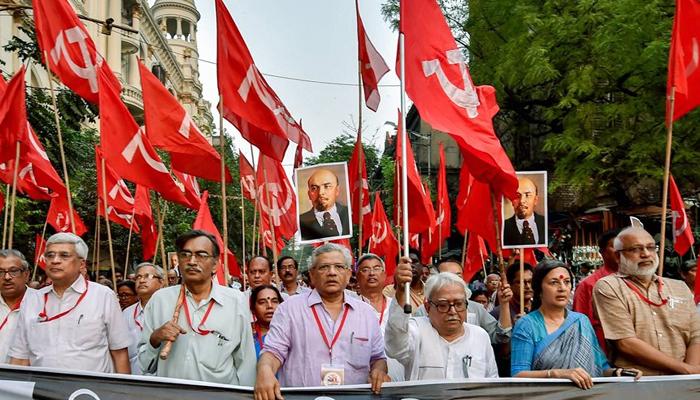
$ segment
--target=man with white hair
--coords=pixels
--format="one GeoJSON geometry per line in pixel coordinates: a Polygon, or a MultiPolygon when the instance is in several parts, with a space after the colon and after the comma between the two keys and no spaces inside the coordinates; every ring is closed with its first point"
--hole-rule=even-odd
{"type": "Polygon", "coordinates": [[[25,298],[18,317],[17,333],[9,352],[10,364],[83,370],[95,372],[113,372],[129,374],[131,370],[127,351],[130,341],[129,333],[115,293],[104,286],[89,281],[81,275],[80,268],[86,264],[88,247],[81,238],[71,233],[57,233],[47,240],[45,254],[47,275],[53,283],[39,290],[32,296],[25,298]]]}
{"type": "Polygon", "coordinates": [[[600,279],[593,289],[594,305],[612,354],[611,363],[620,368],[637,368],[647,375],[680,374],[700,374],[700,315],[696,312],[692,294],[683,281],[659,277],[655,273],[659,265],[658,248],[652,236],[642,228],[630,227],[621,231],[614,240],[614,246],[619,265],[619,272],[600,279]]]}
{"type": "Polygon", "coordinates": [[[16,327],[18,319],[20,307],[25,296],[30,297],[35,290],[27,287],[29,279],[29,267],[27,261],[22,253],[13,249],[1,249],[0,254],[0,362],[3,363],[9,361],[7,354],[11,343],[14,340],[16,327]]]}
{"type": "Polygon", "coordinates": [[[404,312],[399,305],[404,297],[404,284],[411,281],[412,273],[409,259],[403,258],[396,271],[394,278],[397,285],[396,300],[391,306],[385,336],[387,356],[399,360],[404,366],[407,380],[447,379],[464,378],[498,378],[498,371],[489,335],[485,330],[478,326],[466,323],[468,301],[467,296],[468,289],[461,277],[449,272],[441,272],[429,278],[425,286],[425,306],[427,317],[412,317],[404,312]]]}

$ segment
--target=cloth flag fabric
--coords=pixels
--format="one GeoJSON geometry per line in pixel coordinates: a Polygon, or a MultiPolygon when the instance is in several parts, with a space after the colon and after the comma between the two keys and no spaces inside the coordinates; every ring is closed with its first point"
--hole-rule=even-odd
{"type": "Polygon", "coordinates": [[[685,204],[673,177],[674,176],[670,176],[669,187],[669,195],[672,212],[672,220],[674,244],[674,248],[677,253],[681,255],[685,255],[695,242],[692,230],[685,209],[685,204]]]}
{"type": "MultiPolygon", "coordinates": [[[[475,87],[471,79],[462,50],[458,48],[443,14],[435,0],[401,1],[400,20],[400,31],[404,36],[405,77],[401,77],[404,82],[406,92],[417,108],[422,119],[435,129],[449,134],[462,149],[471,174],[483,182],[490,182],[495,191],[511,198],[516,195],[518,184],[513,167],[493,129],[492,119],[498,110],[494,88],[489,86],[475,87]]],[[[400,75],[400,54],[398,55],[396,72],[400,75]]]]}
{"type": "Polygon", "coordinates": [[[392,230],[392,228],[383,206],[379,193],[377,192],[375,196],[372,218],[372,229],[370,239],[369,252],[376,254],[384,258],[387,276],[393,276],[396,268],[396,259],[399,254],[399,243],[392,230]]]}
{"type": "Polygon", "coordinates": [[[243,153],[239,152],[239,168],[240,182],[244,198],[254,202],[256,198],[257,186],[255,179],[255,171],[253,167],[243,153]]]}
{"type": "MultiPolygon", "coordinates": [[[[216,273],[218,283],[222,285],[226,285],[225,276],[223,269],[225,256],[229,256],[229,251],[227,247],[225,247],[219,231],[214,222],[207,202],[208,200],[208,191],[204,191],[200,203],[201,205],[193,225],[193,229],[198,229],[206,231],[215,236],[220,251],[219,268],[217,268],[216,273]]],[[[229,268],[236,268],[232,271],[229,271],[231,275],[240,277],[241,273],[237,261],[232,266],[229,262],[229,268]]]]}
{"type": "Polygon", "coordinates": [[[670,111],[670,100],[667,105],[667,121],[674,121],[682,117],[700,104],[700,3],[696,0],[676,0],[676,10],[673,27],[668,66],[667,97],[670,97],[672,89],[675,88],[674,97],[674,109],[670,111]]]}
{"type": "Polygon", "coordinates": [[[40,234],[35,234],[35,247],[34,264],[43,270],[45,270],[46,265],[46,261],[44,255],[46,247],[46,242],[40,234]]]}
{"type": "Polygon", "coordinates": [[[18,141],[24,144],[28,144],[28,126],[26,114],[25,93],[25,83],[24,79],[25,68],[21,67],[5,87],[3,80],[4,91],[0,96],[0,163],[15,159],[16,153],[16,145],[18,141]]]}
{"type": "Polygon", "coordinates": [[[358,41],[358,60],[359,62],[365,101],[367,107],[376,112],[380,102],[380,96],[378,88],[378,83],[389,70],[387,64],[371,42],[365,30],[360,14],[358,1],[356,0],[357,31],[358,41]]]}
{"type": "Polygon", "coordinates": [[[179,171],[173,168],[172,172],[176,179],[176,183],[184,193],[188,203],[187,207],[196,211],[200,207],[201,195],[200,188],[196,177],[179,171]]]}
{"type": "Polygon", "coordinates": [[[99,147],[95,147],[97,179],[97,193],[100,200],[98,206],[98,215],[104,216],[107,215],[110,221],[114,222],[126,228],[138,233],[139,229],[132,216],[135,200],[124,180],[120,178],[104,159],[102,152],[99,147]],[[105,188],[107,197],[107,212],[105,212],[104,206],[105,188]]]}
{"type": "MultiPolygon", "coordinates": [[[[468,198],[466,204],[459,210],[458,219],[455,226],[462,235],[466,231],[479,236],[485,240],[491,249],[496,249],[498,246],[495,227],[493,207],[491,195],[491,190],[489,185],[475,179],[471,185],[468,198]]],[[[500,201],[497,204],[497,214],[501,216],[500,205],[500,201]]]]}
{"type": "Polygon", "coordinates": [[[269,224],[271,217],[275,230],[275,234],[276,238],[290,239],[295,234],[298,229],[297,223],[296,196],[294,190],[289,181],[281,163],[263,154],[260,154],[257,167],[256,180],[258,187],[257,192],[260,215],[260,217],[264,222],[269,224]]]}
{"type": "Polygon", "coordinates": [[[352,189],[350,193],[353,223],[359,225],[360,223],[360,215],[362,216],[361,220],[363,232],[362,243],[363,246],[369,238],[372,227],[372,213],[366,167],[366,161],[360,136],[358,136],[355,146],[348,165],[348,170],[349,184],[352,189]],[[362,204],[360,207],[360,190],[362,190],[362,204]]]}
{"type": "Polygon", "coordinates": [[[120,98],[118,93],[108,86],[101,76],[99,93],[100,101],[100,144],[106,160],[118,175],[124,179],[150,188],[160,193],[164,199],[187,206],[189,204],[182,191],[177,185],[151,144],[142,127],[138,125],[120,98]]]}
{"type": "MultiPolygon", "coordinates": [[[[178,101],[148,69],[140,60],[138,63],[141,79],[143,98],[146,133],[153,146],[167,151],[170,155],[172,169],[180,171],[186,174],[197,176],[212,181],[221,182],[221,169],[212,168],[213,165],[220,165],[221,159],[219,154],[203,135],[188,113],[178,101]]],[[[226,168],[226,182],[231,183],[231,175],[226,168]]],[[[195,209],[199,204],[199,196],[197,196],[195,209]]]]}
{"type": "MultiPolygon", "coordinates": [[[[268,218],[261,218],[260,236],[263,243],[263,246],[271,250],[272,250],[272,237],[273,237],[268,218]]],[[[275,236],[276,248],[277,254],[280,254],[285,245],[285,243],[277,229],[275,231],[275,236]]]]}
{"type": "MultiPolygon", "coordinates": [[[[47,215],[47,223],[53,227],[58,232],[72,232],[69,214],[68,199],[65,191],[60,193],[56,193],[53,195],[47,215]]],[[[75,234],[81,236],[88,231],[87,229],[74,207],[73,212],[73,216],[75,224],[75,234]]]]}
{"type": "Polygon", "coordinates": [[[290,140],[305,147],[306,150],[312,152],[310,140],[299,124],[294,119],[257,68],[242,36],[222,0],[216,0],[217,30],[217,71],[219,91],[222,103],[223,116],[237,128],[245,139],[260,149],[261,152],[281,162],[290,140]]]}
{"type": "Polygon", "coordinates": [[[451,231],[451,208],[449,200],[449,194],[447,182],[444,147],[441,142],[439,148],[440,158],[440,162],[437,179],[437,195],[435,211],[437,215],[435,227],[431,229],[431,234],[422,234],[422,240],[421,253],[424,263],[429,262],[431,257],[438,251],[444,242],[449,238],[451,231]]]}
{"type": "Polygon", "coordinates": [[[98,80],[99,75],[118,92],[121,88],[120,83],[96,49],[95,45],[83,23],[79,20],[72,6],[65,0],[33,0],[32,4],[37,41],[43,57],[48,52],[48,63],[50,68],[64,84],[83,98],[97,105],[99,99],[98,94],[99,85],[98,80]]]}
{"type": "MultiPolygon", "coordinates": [[[[131,212],[127,212],[117,209],[113,206],[108,204],[107,208],[108,210],[108,217],[110,221],[119,225],[126,229],[130,229],[136,234],[140,233],[140,230],[135,218],[136,217],[132,218],[131,212]]],[[[98,205],[98,215],[105,217],[104,205],[101,201],[98,205]]]]}
{"type": "Polygon", "coordinates": [[[152,213],[150,201],[149,189],[141,185],[136,185],[134,206],[135,210],[134,214],[136,221],[141,228],[142,253],[144,261],[153,259],[156,253],[156,244],[158,235],[152,213]]]}
{"type": "Polygon", "coordinates": [[[483,263],[488,257],[488,253],[483,239],[478,234],[471,233],[468,239],[465,264],[463,268],[463,278],[466,283],[470,282],[474,275],[483,268],[483,263]]]}

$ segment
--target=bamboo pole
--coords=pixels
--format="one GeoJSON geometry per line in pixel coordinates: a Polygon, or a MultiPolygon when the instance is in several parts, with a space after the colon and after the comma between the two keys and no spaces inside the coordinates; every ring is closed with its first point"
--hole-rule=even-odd
{"type": "Polygon", "coordinates": [[[662,199],[661,234],[660,240],[658,276],[663,276],[664,264],[666,233],[667,205],[668,205],[668,191],[670,171],[671,154],[672,148],[673,120],[675,100],[675,86],[672,86],[669,102],[670,100],[670,116],[668,122],[665,158],[663,182],[662,199]]]}
{"type": "Polygon", "coordinates": [[[135,206],[132,210],[132,214],[131,215],[129,232],[128,236],[126,252],[124,267],[123,278],[124,276],[125,280],[128,274],[129,263],[130,265],[129,259],[131,242],[133,231],[134,220],[135,214],[135,206]]]}
{"type": "Polygon", "coordinates": [[[524,293],[524,258],[525,254],[524,253],[525,249],[521,247],[520,249],[519,266],[519,292],[520,310],[520,314],[525,314],[524,293]]]}
{"type": "Polygon", "coordinates": [[[13,249],[13,244],[14,222],[15,217],[16,201],[17,184],[19,169],[20,143],[18,140],[16,143],[15,159],[14,162],[13,179],[10,206],[11,207],[10,212],[9,229],[7,249],[13,249]]]}
{"type": "MultiPolygon", "coordinates": [[[[73,210],[72,198],[70,186],[70,182],[67,167],[63,143],[62,134],[58,112],[56,97],[53,84],[52,72],[49,67],[48,51],[44,51],[44,59],[47,72],[51,96],[58,139],[62,166],[66,188],[69,212],[69,218],[71,225],[71,229],[74,234],[76,231],[73,210]]],[[[107,213],[106,208],[104,213],[107,213]]]]}
{"type": "Polygon", "coordinates": [[[99,274],[99,265],[101,257],[101,227],[100,218],[98,214],[97,219],[97,235],[96,262],[93,271],[93,275],[96,282],[99,274]]]}
{"type": "MultiPolygon", "coordinates": [[[[262,226],[262,214],[260,215],[260,219],[259,225],[257,225],[257,218],[259,211],[258,209],[259,205],[259,199],[261,195],[258,190],[259,188],[256,175],[255,186],[255,195],[254,202],[255,200],[254,215],[253,230],[251,256],[254,256],[260,252],[259,248],[259,232],[256,236],[256,229],[262,226]]],[[[257,171],[253,147],[249,141],[249,146],[251,154],[250,160],[253,171],[257,171]]],[[[258,233],[259,231],[262,229],[258,229],[258,233]]]]}
{"type": "MultiPolygon", "coordinates": [[[[156,199],[155,206],[156,212],[156,216],[158,220],[158,237],[161,239],[157,242],[157,246],[160,246],[160,251],[163,264],[165,268],[167,278],[169,271],[169,262],[166,257],[164,242],[163,223],[165,214],[165,210],[161,211],[160,203],[158,199],[156,199]]],[[[169,286],[166,278],[165,287],[169,286]]],[[[156,253],[158,253],[158,247],[156,247],[156,253]]],[[[155,263],[155,256],[154,254],[154,265],[155,263]]]]}
{"type": "Polygon", "coordinates": [[[241,237],[242,243],[241,247],[242,251],[241,250],[242,264],[242,283],[243,291],[247,290],[246,289],[246,249],[245,234],[246,230],[245,217],[245,207],[243,190],[243,186],[241,184],[241,222],[242,226],[241,231],[241,237]]]}
{"type": "Polygon", "coordinates": [[[101,158],[101,172],[104,216],[106,224],[106,228],[108,239],[108,246],[110,258],[110,264],[112,275],[112,282],[114,286],[114,291],[117,292],[116,279],[116,275],[114,259],[112,238],[111,235],[107,197],[108,195],[106,183],[106,167],[104,158],[101,158]]]}
{"type": "MultiPolygon", "coordinates": [[[[94,230],[93,242],[92,257],[91,268],[94,280],[96,280],[95,269],[97,248],[99,240],[99,216],[96,211],[95,227],[94,230]]],[[[99,203],[96,209],[98,212],[99,203]]]]}
{"type": "MultiPolygon", "coordinates": [[[[362,165],[363,161],[362,157],[363,153],[362,144],[362,109],[363,111],[362,96],[363,90],[361,73],[362,67],[362,62],[358,60],[358,128],[357,139],[360,150],[358,154],[358,169],[359,191],[358,214],[358,234],[359,252],[358,259],[362,256],[363,230],[363,202],[364,180],[362,174],[362,165]]],[[[354,182],[350,184],[356,184],[354,182]]]]}
{"type": "Polygon", "coordinates": [[[8,221],[9,213],[10,191],[10,184],[7,184],[5,191],[5,199],[4,216],[3,225],[2,244],[2,248],[6,248],[5,247],[7,237],[8,221]]]}
{"type": "Polygon", "coordinates": [[[251,257],[255,256],[257,254],[256,247],[257,238],[256,236],[257,226],[258,220],[257,222],[258,210],[258,197],[256,192],[256,196],[254,200],[254,212],[252,228],[251,247],[251,257]]]}
{"type": "Polygon", "coordinates": [[[491,190],[492,207],[493,209],[496,240],[497,254],[499,262],[499,273],[503,282],[506,282],[505,269],[501,241],[500,221],[501,217],[498,213],[497,200],[496,194],[491,190]]]}
{"type": "MultiPolygon", "coordinates": [[[[403,256],[409,258],[409,237],[408,214],[407,183],[407,152],[408,140],[406,126],[405,122],[406,110],[405,73],[405,55],[404,34],[400,32],[399,41],[401,79],[400,83],[401,93],[401,99],[400,103],[401,109],[401,118],[403,121],[399,121],[401,128],[400,134],[402,139],[401,155],[402,153],[401,178],[402,206],[403,236],[404,251],[403,256]]],[[[404,313],[408,314],[412,314],[412,306],[410,300],[410,282],[406,282],[405,287],[404,313]]]]}
{"type": "Polygon", "coordinates": [[[228,285],[230,281],[228,265],[228,257],[225,255],[228,247],[228,230],[227,207],[226,183],[225,151],[226,147],[225,138],[225,134],[223,124],[223,97],[221,97],[219,103],[219,125],[220,153],[221,161],[220,165],[221,175],[222,210],[222,233],[223,249],[220,250],[224,255],[223,259],[224,273],[226,283],[224,284],[228,285]]]}
{"type": "Polygon", "coordinates": [[[465,229],[464,234],[463,244],[462,249],[462,258],[461,256],[462,265],[463,269],[466,264],[466,256],[468,237],[468,230],[465,229]]]}
{"type": "MultiPolygon", "coordinates": [[[[34,267],[32,275],[31,281],[34,281],[35,279],[38,266],[38,258],[35,258],[34,263],[34,267]]],[[[41,238],[41,242],[39,243],[39,247],[43,243],[46,231],[48,221],[45,221],[44,225],[43,226],[41,238]]],[[[40,249],[35,249],[38,250],[42,250],[40,249]]]]}
{"type": "Polygon", "coordinates": [[[275,284],[279,284],[279,276],[277,268],[278,254],[277,255],[275,228],[273,216],[274,212],[276,215],[276,201],[274,206],[270,196],[268,184],[267,171],[263,169],[264,179],[264,184],[267,202],[270,209],[269,209],[268,213],[271,235],[271,244],[273,256],[273,267],[275,278],[275,284]]]}

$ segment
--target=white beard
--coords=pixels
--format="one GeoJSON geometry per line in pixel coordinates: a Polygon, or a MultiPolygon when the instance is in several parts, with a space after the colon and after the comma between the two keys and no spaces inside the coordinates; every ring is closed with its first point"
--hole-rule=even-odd
{"type": "Polygon", "coordinates": [[[652,263],[653,261],[653,265],[648,267],[639,267],[639,261],[635,262],[631,260],[626,259],[624,255],[620,252],[619,272],[624,275],[640,277],[648,277],[654,275],[658,267],[659,263],[658,255],[654,252],[652,263]]]}

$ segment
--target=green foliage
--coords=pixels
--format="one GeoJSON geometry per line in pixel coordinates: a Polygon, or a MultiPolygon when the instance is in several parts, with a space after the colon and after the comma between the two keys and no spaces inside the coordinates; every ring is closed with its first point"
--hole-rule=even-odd
{"type": "MultiPolygon", "coordinates": [[[[323,150],[320,151],[317,156],[308,158],[304,164],[309,166],[323,163],[342,162],[349,162],[353,152],[356,139],[355,135],[345,132],[330,141],[323,150]]],[[[368,174],[375,170],[379,159],[378,150],[375,146],[369,145],[363,142],[363,149],[365,156],[368,174]]]]}

